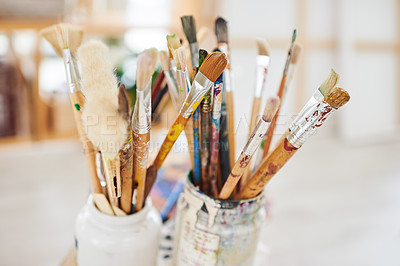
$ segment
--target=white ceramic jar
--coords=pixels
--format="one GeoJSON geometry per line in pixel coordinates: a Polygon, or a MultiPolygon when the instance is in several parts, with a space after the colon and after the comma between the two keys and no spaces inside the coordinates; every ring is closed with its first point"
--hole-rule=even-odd
{"type": "Polygon", "coordinates": [[[86,204],[78,215],[75,225],[75,233],[77,249],[77,261],[79,266],[107,266],[114,265],[123,266],[127,265],[150,266],[157,264],[157,255],[161,226],[161,221],[160,214],[152,205],[150,198],[147,199],[145,206],[140,212],[122,217],[111,216],[101,213],[95,206],[93,202],[92,196],[90,196],[86,204]]]}
{"type": "Polygon", "coordinates": [[[257,248],[261,228],[265,220],[266,214],[264,206],[265,202],[263,194],[251,199],[238,201],[224,200],[217,200],[209,197],[194,187],[189,176],[184,190],[178,202],[177,216],[176,221],[174,239],[174,244],[173,265],[194,265],[198,266],[227,265],[237,265],[248,266],[253,265],[257,248]]]}

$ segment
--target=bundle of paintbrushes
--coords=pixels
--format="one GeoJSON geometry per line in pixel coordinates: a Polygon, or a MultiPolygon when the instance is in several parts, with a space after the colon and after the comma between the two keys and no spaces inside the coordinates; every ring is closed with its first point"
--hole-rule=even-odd
{"type": "MultiPolygon", "coordinates": [[[[66,24],[59,24],[42,30],[42,36],[50,42],[58,54],[63,58],[77,126],[83,146],[90,172],[94,203],[101,212],[111,215],[123,216],[139,210],[143,207],[150,190],[152,183],[148,184],[147,172],[151,122],[151,93],[152,77],[158,62],[158,51],[154,48],[146,50],[139,55],[137,64],[136,99],[134,110],[130,110],[130,103],[124,86],[118,84],[110,58],[109,50],[102,42],[94,40],[89,41],[81,45],[82,37],[82,29],[66,24]],[[82,68],[79,74],[78,70],[78,62],[82,68]]],[[[160,86],[162,82],[156,81],[154,86],[160,86]]]]}
{"type": "MultiPolygon", "coordinates": [[[[175,106],[182,106],[181,112],[194,113],[189,121],[187,116],[178,119],[171,129],[156,159],[155,164],[158,169],[180,132],[185,130],[192,162],[192,181],[202,192],[214,198],[227,199],[243,199],[253,197],[260,193],[269,179],[279,170],[290,157],[322,124],[330,113],[337,109],[348,101],[349,97],[347,92],[335,86],[339,76],[333,71],[300,113],[289,129],[273,150],[269,152],[276,125],[281,103],[291,82],[301,51],[301,45],[296,43],[296,30],[294,30],[279,89],[275,97],[268,98],[260,118],[261,101],[270,63],[269,47],[266,41],[262,39],[257,39],[258,54],[256,60],[256,82],[250,120],[249,138],[239,157],[235,160],[233,98],[233,92],[227,22],[221,18],[217,19],[215,25],[216,42],[214,43],[215,51],[226,55],[227,61],[227,66],[219,76],[215,76],[210,88],[204,94],[200,104],[189,108],[185,105],[190,92],[189,87],[199,86],[198,74],[198,67],[202,68],[209,53],[202,46],[199,34],[197,34],[193,16],[183,16],[181,20],[187,42],[181,42],[176,34],[167,36],[168,52],[162,52],[162,64],[169,88],[170,94],[175,106]],[[194,81],[190,81],[191,74],[188,70],[188,65],[192,65],[194,81]],[[186,61],[186,55],[190,52],[190,60],[186,61]]],[[[204,45],[210,46],[209,42],[204,45]]]]}

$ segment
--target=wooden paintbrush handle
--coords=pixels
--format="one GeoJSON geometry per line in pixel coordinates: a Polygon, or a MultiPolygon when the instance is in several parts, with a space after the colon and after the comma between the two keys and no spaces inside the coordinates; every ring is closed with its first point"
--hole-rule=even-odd
{"type": "Polygon", "coordinates": [[[231,91],[226,91],[226,102],[227,110],[228,130],[229,136],[228,134],[229,150],[229,155],[230,165],[234,165],[235,161],[235,135],[234,137],[235,131],[234,110],[234,105],[233,92],[231,91]]]}
{"type": "Polygon", "coordinates": [[[219,198],[224,199],[228,199],[234,190],[237,184],[246,168],[250,161],[251,157],[251,156],[247,155],[242,152],[239,157],[232,169],[230,174],[227,179],[219,195],[219,198]]]}
{"type": "Polygon", "coordinates": [[[162,144],[153,164],[156,166],[157,171],[159,170],[163,163],[167,155],[168,155],[174,144],[183,130],[189,118],[186,118],[179,114],[174,123],[169,130],[165,139],[164,140],[163,144],[162,144]]]}
{"type": "MultiPolygon", "coordinates": [[[[280,110],[280,105],[273,119],[270,124],[270,126],[267,132],[265,141],[264,145],[263,158],[264,158],[268,155],[269,151],[276,125],[280,110]]],[[[282,99],[286,82],[286,77],[287,76],[283,75],[281,80],[280,87],[277,94],[282,105],[282,99]]]]}
{"type": "Polygon", "coordinates": [[[81,117],[81,110],[84,105],[85,101],[84,94],[80,91],[75,92],[70,95],[74,116],[75,121],[79,135],[81,141],[84,149],[84,152],[88,167],[93,193],[102,193],[102,188],[100,184],[100,181],[97,175],[96,162],[96,154],[97,150],[88,138],[85,133],[84,126],[81,117]]]}
{"type": "Polygon", "coordinates": [[[134,152],[133,156],[134,172],[134,181],[137,183],[136,208],[137,211],[141,210],[144,204],[146,175],[148,158],[148,150],[150,138],[150,132],[141,134],[134,132],[134,152]]]}
{"type": "Polygon", "coordinates": [[[260,111],[261,102],[261,98],[259,97],[254,97],[253,100],[251,115],[250,120],[249,132],[249,136],[251,136],[252,133],[258,120],[258,116],[260,111]]]}
{"type": "Polygon", "coordinates": [[[247,183],[244,187],[240,193],[239,198],[242,199],[247,199],[252,198],[256,196],[263,191],[264,187],[269,181],[284,165],[294,154],[298,149],[289,143],[286,137],[288,133],[286,133],[284,137],[280,140],[274,150],[262,161],[260,165],[247,183]]]}
{"type": "Polygon", "coordinates": [[[119,153],[120,164],[121,186],[121,194],[120,201],[121,209],[127,214],[131,213],[132,202],[133,186],[133,154],[132,135],[130,135],[127,141],[122,148],[119,153]]]}

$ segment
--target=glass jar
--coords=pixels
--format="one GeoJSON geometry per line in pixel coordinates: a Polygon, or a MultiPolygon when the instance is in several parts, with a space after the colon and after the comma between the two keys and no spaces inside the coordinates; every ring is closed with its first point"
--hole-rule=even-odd
{"type": "Polygon", "coordinates": [[[157,265],[157,255],[161,225],[161,221],[160,214],[152,205],[150,198],[147,199],[145,206],[141,211],[127,216],[120,217],[107,215],[100,212],[94,205],[92,196],[90,196],[86,204],[78,215],[75,225],[75,231],[77,254],[77,261],[80,266],[92,265],[101,266],[117,265],[121,266],[126,265],[157,265]]]}
{"type": "Polygon", "coordinates": [[[253,265],[258,243],[260,231],[266,216],[264,207],[265,199],[263,193],[255,198],[241,201],[221,200],[214,199],[201,192],[192,184],[190,174],[185,185],[185,189],[178,201],[174,243],[173,265],[253,265]]]}

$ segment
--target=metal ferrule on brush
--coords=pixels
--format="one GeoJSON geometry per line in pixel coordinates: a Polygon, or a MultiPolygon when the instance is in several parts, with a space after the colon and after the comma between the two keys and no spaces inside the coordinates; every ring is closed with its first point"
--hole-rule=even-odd
{"type": "Polygon", "coordinates": [[[133,116],[133,131],[138,134],[144,134],[149,132],[151,128],[151,77],[149,81],[143,90],[137,90],[136,95],[136,102],[134,111],[133,116]]]}
{"type": "Polygon", "coordinates": [[[263,89],[265,84],[268,67],[270,63],[270,57],[265,55],[258,55],[256,61],[257,66],[256,71],[256,84],[255,93],[254,97],[261,98],[263,89]]]}
{"type": "Polygon", "coordinates": [[[265,134],[269,128],[270,122],[267,122],[262,119],[260,119],[257,124],[250,137],[249,140],[243,150],[243,153],[248,156],[252,156],[260,145],[263,139],[265,134]]]}
{"type": "Polygon", "coordinates": [[[70,93],[74,93],[78,91],[77,85],[77,81],[76,70],[74,65],[72,59],[71,53],[69,49],[63,49],[62,52],[63,58],[66,74],[68,84],[70,91],[70,93]]]}
{"type": "Polygon", "coordinates": [[[200,103],[203,97],[211,87],[214,83],[205,76],[200,72],[198,72],[198,73],[193,81],[191,88],[185,100],[179,113],[185,118],[189,118],[194,111],[198,106],[200,103]]]}
{"type": "Polygon", "coordinates": [[[188,86],[187,81],[185,76],[185,72],[184,72],[181,70],[177,70],[176,72],[177,76],[177,80],[180,98],[180,102],[183,103],[187,95],[188,91],[188,86]]]}
{"type": "Polygon", "coordinates": [[[191,57],[192,67],[198,67],[199,65],[199,55],[198,57],[199,51],[199,44],[196,42],[192,43],[190,43],[190,49],[191,57]]]}
{"type": "Polygon", "coordinates": [[[290,144],[299,149],[310,137],[316,133],[318,128],[324,123],[328,116],[336,110],[336,109],[329,105],[324,99],[324,97],[321,92],[317,90],[312,97],[303,108],[299,114],[289,127],[289,133],[287,137],[286,137],[290,144]]]}

